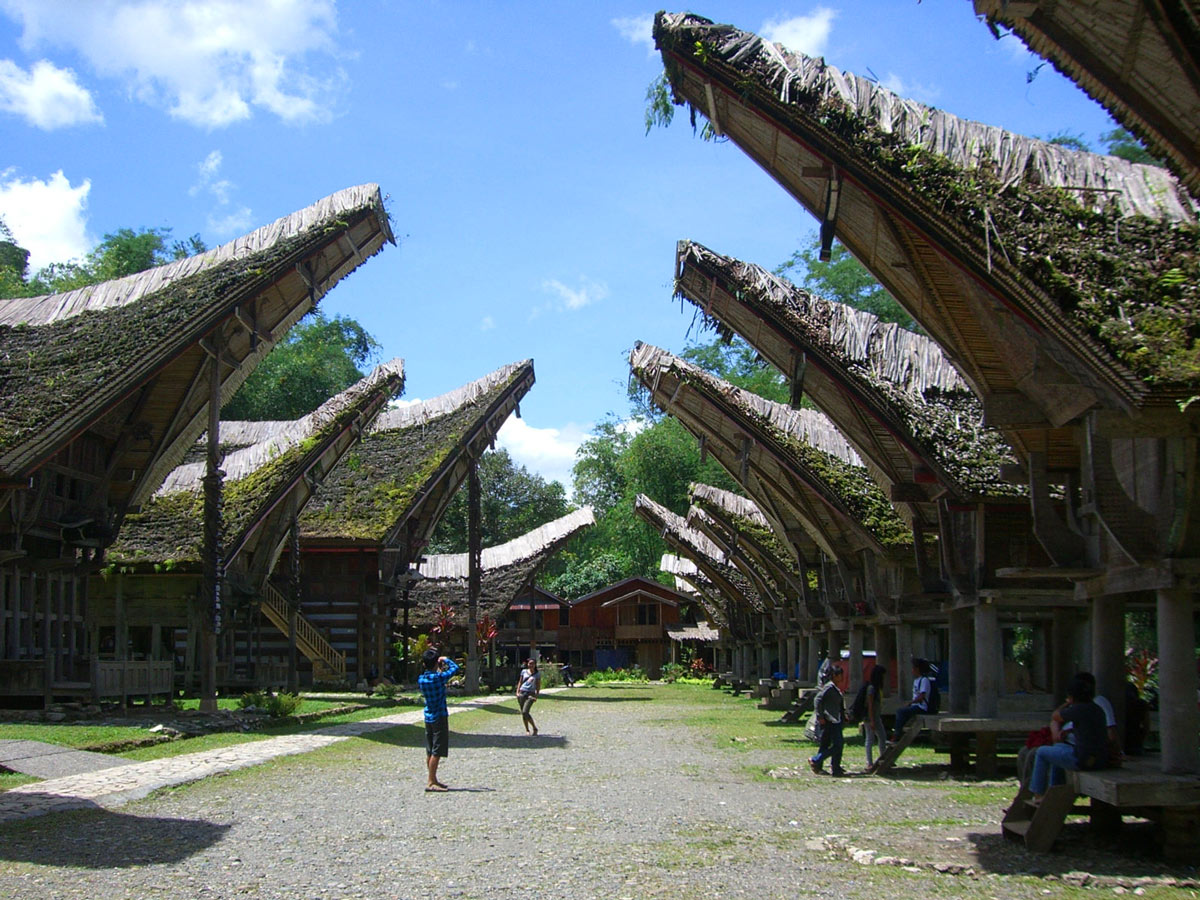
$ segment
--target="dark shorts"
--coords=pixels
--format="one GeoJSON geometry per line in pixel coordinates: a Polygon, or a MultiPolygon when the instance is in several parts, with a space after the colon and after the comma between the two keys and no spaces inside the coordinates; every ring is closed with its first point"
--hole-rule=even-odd
{"type": "Polygon", "coordinates": [[[533,704],[536,700],[536,696],[532,694],[523,694],[519,696],[519,703],[521,711],[524,715],[529,715],[533,704]]]}
{"type": "Polygon", "coordinates": [[[427,756],[448,757],[449,744],[448,717],[442,717],[435,721],[425,723],[427,756]]]}

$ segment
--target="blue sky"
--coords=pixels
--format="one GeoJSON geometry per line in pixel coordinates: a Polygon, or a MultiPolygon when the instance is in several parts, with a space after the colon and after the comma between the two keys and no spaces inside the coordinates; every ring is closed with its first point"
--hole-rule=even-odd
{"type": "MultiPolygon", "coordinates": [[[[692,319],[671,297],[674,245],[682,238],[773,268],[815,230],[811,218],[732,144],[708,144],[693,136],[684,112],[672,127],[643,134],[644,91],[662,68],[649,36],[653,8],[623,3],[532,3],[246,0],[0,0],[0,212],[37,266],[82,255],[105,233],[123,227],[172,227],[177,238],[197,233],[212,247],[349,185],[379,182],[399,240],[335,289],[322,304],[326,311],[357,317],[383,344],[383,358],[405,357],[408,399],[432,397],[511,361],[533,357],[538,381],[500,441],[531,469],[568,483],[575,448],[598,420],[625,413],[626,352],[637,339],[680,351],[692,319]]],[[[965,0],[863,0],[851,3],[700,3],[693,11],[772,38],[955,114],[1039,137],[1066,131],[1093,142],[1113,125],[1106,112],[1046,64],[1029,84],[1025,75],[1040,63],[1012,36],[996,42],[965,0]]]]}

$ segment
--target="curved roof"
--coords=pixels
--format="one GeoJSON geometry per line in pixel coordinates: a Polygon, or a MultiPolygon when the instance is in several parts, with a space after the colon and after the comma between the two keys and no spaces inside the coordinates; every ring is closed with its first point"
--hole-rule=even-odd
{"type": "MultiPolygon", "coordinates": [[[[946,491],[958,499],[983,495],[1010,496],[1018,491],[1001,479],[1000,467],[1016,459],[999,432],[983,425],[984,408],[934,341],[859,310],[818,297],[753,264],[723,256],[693,242],[681,241],[677,249],[676,294],[694,304],[721,329],[736,332],[792,381],[794,393],[801,388],[850,440],[879,484],[896,500],[921,501],[924,523],[934,527],[937,513],[929,500],[946,491]]],[[[905,504],[900,513],[911,521],[912,508],[905,504]]]]}
{"type": "MultiPolygon", "coordinates": [[[[504,544],[481,550],[481,578],[478,614],[497,618],[508,608],[509,604],[530,586],[538,571],[552,555],[574,536],[596,523],[591,507],[583,507],[504,544]]],[[[410,593],[414,608],[414,621],[419,625],[433,622],[440,604],[446,603],[460,615],[457,624],[466,625],[466,611],[469,601],[469,553],[428,555],[419,566],[423,579],[415,583],[410,593]]]]}
{"type": "Polygon", "coordinates": [[[962,119],[896,96],[877,84],[783,49],[747,32],[691,15],[663,13],[656,20],[655,33],[675,95],[701,112],[822,221],[825,235],[836,235],[944,349],[978,394],[1019,454],[1047,450],[1054,466],[1078,465],[1078,451],[1064,425],[1097,405],[1125,411],[1149,403],[1168,408],[1200,386],[1200,263],[1195,201],[1164,170],[1069,150],[962,119]]]}
{"type": "Polygon", "coordinates": [[[1001,24],[1015,32],[1037,54],[1052,61],[1054,65],[1112,113],[1128,129],[1139,136],[1156,155],[1162,156],[1195,196],[1200,196],[1200,14],[1194,4],[1148,0],[1058,0],[1054,3],[1016,2],[1009,0],[974,0],[975,13],[986,16],[991,27],[1001,24]]]}
{"type": "Polygon", "coordinates": [[[650,390],[654,401],[691,431],[759,504],[777,532],[805,556],[803,547],[797,544],[795,532],[801,528],[826,555],[847,562],[863,550],[886,555],[890,548],[911,545],[911,534],[844,438],[824,415],[813,410],[797,410],[770,401],[729,384],[653,346],[638,343],[630,357],[633,372],[650,390]]]}
{"type": "MultiPolygon", "coordinates": [[[[314,411],[258,443],[228,454],[221,463],[225,475],[222,498],[222,556],[227,567],[236,561],[241,568],[254,568],[263,578],[270,573],[294,514],[310,499],[315,484],[325,477],[358,439],[359,434],[403,385],[403,363],[398,359],[379,366],[353,386],[331,398],[314,411]],[[249,561],[238,558],[245,548],[254,554],[263,547],[267,550],[265,557],[249,561]]],[[[157,493],[136,512],[129,514],[107,556],[115,564],[187,570],[202,562],[204,547],[204,463],[188,463],[173,470],[157,493]]]]}
{"type": "Polygon", "coordinates": [[[660,561],[660,570],[674,578],[676,592],[694,597],[714,625],[719,628],[729,628],[729,622],[726,609],[730,601],[723,602],[720,593],[690,558],[670,553],[664,553],[660,561]]]}
{"type": "Polygon", "coordinates": [[[400,552],[393,569],[404,567],[425,543],[468,471],[471,458],[480,456],[534,382],[533,362],[527,360],[500,368],[484,377],[429,401],[383,412],[346,461],[322,487],[301,518],[302,537],[307,541],[344,540],[369,541],[400,552]]]}
{"type": "MultiPolygon", "coordinates": [[[[184,455],[207,425],[209,362],[204,343],[220,332],[221,398],[226,401],[283,334],[341,279],[393,239],[377,184],[347,189],[212,251],[121,279],[57,295],[0,301],[0,481],[20,483],[73,442],[85,441],[102,446],[110,475],[95,497],[116,507],[118,514],[146,499],[184,455]]],[[[0,506],[8,499],[0,490],[0,506]]]]}

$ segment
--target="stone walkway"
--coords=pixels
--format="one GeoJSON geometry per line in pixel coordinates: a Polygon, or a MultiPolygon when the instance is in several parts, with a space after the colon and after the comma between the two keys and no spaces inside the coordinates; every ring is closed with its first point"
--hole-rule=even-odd
{"type": "MultiPolygon", "coordinates": [[[[0,794],[0,822],[26,819],[64,810],[119,806],[162,788],[199,780],[209,776],[260,764],[276,758],[312,751],[350,738],[399,726],[423,722],[423,711],[416,709],[363,721],[317,728],[310,732],[273,738],[145,762],[131,762],[105,755],[57,748],[58,753],[42,753],[47,780],[16,787],[0,794]],[[97,761],[85,758],[98,757],[107,765],[97,766],[97,761]],[[55,757],[60,765],[54,768],[55,757]]],[[[512,699],[507,693],[463,701],[449,706],[450,715],[512,699]]],[[[25,744],[47,747],[36,742],[13,741],[0,743],[0,758],[3,744],[25,744]]],[[[31,753],[26,747],[25,756],[36,754],[36,749],[31,753]]],[[[39,773],[23,769],[28,775],[39,773]]]]}
{"type": "Polygon", "coordinates": [[[108,754],[78,750],[37,741],[21,740],[0,740],[0,767],[23,774],[43,779],[55,779],[66,776],[98,771],[130,764],[130,761],[108,754]]]}

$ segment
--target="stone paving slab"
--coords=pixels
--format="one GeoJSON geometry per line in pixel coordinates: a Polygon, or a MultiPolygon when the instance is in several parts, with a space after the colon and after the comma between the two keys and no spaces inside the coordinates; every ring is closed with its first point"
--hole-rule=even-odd
{"type": "MultiPolygon", "coordinates": [[[[112,808],[143,797],[161,788],[195,781],[214,775],[264,763],[276,758],[308,752],[364,734],[423,722],[423,710],[417,709],[362,721],[317,728],[310,732],[267,739],[145,762],[120,761],[126,764],[100,770],[67,775],[16,787],[0,794],[0,822],[21,820],[71,809],[112,808]]],[[[503,694],[461,701],[448,707],[450,715],[511,700],[511,695],[503,694]]]]}
{"type": "Polygon", "coordinates": [[[42,742],[25,740],[0,740],[0,767],[23,774],[45,779],[55,779],[66,776],[88,773],[129,765],[130,761],[107,754],[79,750],[42,742]]]}

